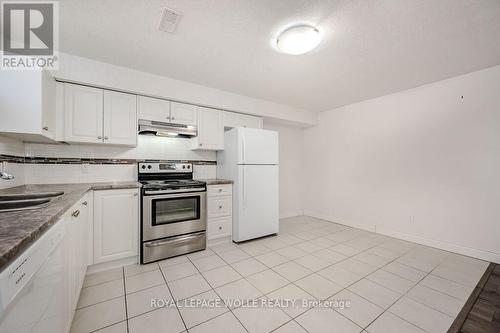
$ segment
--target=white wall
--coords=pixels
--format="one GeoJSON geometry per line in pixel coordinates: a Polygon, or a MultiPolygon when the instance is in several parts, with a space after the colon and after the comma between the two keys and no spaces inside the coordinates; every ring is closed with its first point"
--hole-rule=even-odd
{"type": "Polygon", "coordinates": [[[279,132],[279,155],[280,192],[279,190],[280,198],[279,202],[280,206],[280,217],[283,218],[301,215],[303,214],[303,182],[304,178],[303,169],[304,156],[303,143],[303,129],[279,124],[265,122],[263,128],[279,132]]]}
{"type": "Polygon", "coordinates": [[[135,70],[68,54],[60,53],[59,70],[54,72],[55,77],[62,80],[93,85],[159,97],[233,111],[288,121],[305,126],[316,125],[317,113],[310,111],[236,94],[195,84],[135,70]]]}
{"type": "Polygon", "coordinates": [[[350,225],[356,226],[493,261],[500,263],[500,66],[379,98],[321,113],[316,127],[305,130],[305,210],[307,214],[350,225]]]}

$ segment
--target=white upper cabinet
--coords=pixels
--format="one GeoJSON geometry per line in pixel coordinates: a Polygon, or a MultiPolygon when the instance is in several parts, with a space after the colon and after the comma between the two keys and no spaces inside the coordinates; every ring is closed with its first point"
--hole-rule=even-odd
{"type": "Polygon", "coordinates": [[[56,82],[48,71],[43,70],[41,71],[2,71],[0,78],[0,108],[1,114],[0,129],[0,133],[17,138],[21,140],[40,142],[51,142],[55,139],[56,127],[56,82]]]}
{"type": "Polygon", "coordinates": [[[191,125],[195,126],[197,122],[197,107],[193,105],[182,103],[169,101],[161,99],[142,96],[138,96],[138,118],[146,120],[165,122],[186,125],[191,125]]]}
{"type": "Polygon", "coordinates": [[[208,108],[198,107],[197,118],[197,137],[192,138],[192,150],[224,150],[224,128],[222,112],[218,110],[208,108]]]}
{"type": "Polygon", "coordinates": [[[65,140],[69,142],[103,143],[103,89],[71,84],[65,84],[64,94],[65,98],[64,109],[65,107],[65,140]]]}
{"type": "Polygon", "coordinates": [[[90,87],[72,84],[65,84],[64,99],[64,106],[65,128],[64,139],[68,142],[108,144],[134,146],[137,144],[137,99],[136,95],[106,90],[90,87]]]}
{"type": "Polygon", "coordinates": [[[169,122],[170,112],[170,101],[154,98],[143,96],[138,96],[138,118],[141,119],[155,121],[165,122],[169,122]]]}
{"type": "Polygon", "coordinates": [[[223,112],[223,119],[224,127],[227,128],[242,127],[263,129],[263,121],[262,117],[251,116],[249,115],[241,114],[233,112],[223,112]]]}
{"type": "Polygon", "coordinates": [[[197,107],[194,105],[187,104],[175,102],[172,102],[170,112],[170,122],[173,123],[179,124],[196,126],[197,122],[197,107]]]}
{"type": "Polygon", "coordinates": [[[120,145],[137,146],[137,116],[136,95],[106,90],[104,93],[104,134],[103,138],[105,143],[120,145]]]}

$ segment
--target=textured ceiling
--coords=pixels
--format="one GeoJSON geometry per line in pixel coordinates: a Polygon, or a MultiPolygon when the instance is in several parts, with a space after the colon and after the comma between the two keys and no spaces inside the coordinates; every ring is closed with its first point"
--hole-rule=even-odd
{"type": "Polygon", "coordinates": [[[60,0],[60,46],[62,51],[102,61],[305,109],[322,111],[500,64],[500,0],[490,0],[283,0],[60,0]],[[292,56],[276,53],[269,42],[285,26],[299,22],[313,23],[324,33],[324,41],[313,52],[300,56],[292,56]],[[183,15],[176,31],[172,34],[158,31],[159,21],[164,7],[170,7],[183,15]]]}

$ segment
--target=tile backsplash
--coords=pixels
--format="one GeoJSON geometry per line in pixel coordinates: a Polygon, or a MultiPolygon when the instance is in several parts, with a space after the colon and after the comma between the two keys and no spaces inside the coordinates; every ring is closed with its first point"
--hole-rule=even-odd
{"type": "Polygon", "coordinates": [[[24,143],[0,135],[0,158],[13,163],[6,163],[6,170],[15,175],[15,181],[0,181],[0,189],[25,184],[61,183],[105,182],[114,181],[128,181],[137,179],[137,171],[136,160],[178,160],[200,162],[194,165],[193,174],[195,179],[216,178],[216,153],[211,151],[194,151],[190,149],[190,139],[157,137],[151,136],[138,136],[138,147],[124,147],[97,145],[24,143]]]}
{"type": "MultiPolygon", "coordinates": [[[[113,165],[75,164],[25,164],[25,182],[28,184],[46,184],[69,183],[85,183],[106,182],[133,181],[137,181],[137,165],[133,164],[121,165],[119,164],[113,165]]],[[[193,176],[196,179],[216,178],[216,165],[194,165],[193,176]]]]}

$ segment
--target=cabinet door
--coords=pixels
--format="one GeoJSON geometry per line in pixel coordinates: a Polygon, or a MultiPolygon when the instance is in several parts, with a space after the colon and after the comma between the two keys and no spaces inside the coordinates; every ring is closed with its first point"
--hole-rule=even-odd
{"type": "Polygon", "coordinates": [[[110,144],[137,146],[137,112],[136,95],[111,91],[104,91],[104,142],[110,144]]]}
{"type": "Polygon", "coordinates": [[[226,217],[214,218],[209,218],[207,224],[207,239],[210,240],[218,238],[225,237],[231,235],[232,227],[232,219],[231,215],[226,217]]]}
{"type": "Polygon", "coordinates": [[[24,141],[37,142],[50,142],[54,139],[55,127],[55,80],[47,70],[39,71],[1,71],[0,80],[0,132],[24,141]]]}
{"type": "Polygon", "coordinates": [[[222,118],[222,111],[206,108],[198,107],[198,129],[197,127],[198,134],[195,139],[194,149],[211,150],[224,150],[224,128],[222,118]]]}
{"type": "Polygon", "coordinates": [[[170,101],[154,98],[142,96],[138,96],[138,119],[141,119],[154,121],[169,122],[170,112],[170,101]]]}
{"type": "Polygon", "coordinates": [[[225,197],[210,197],[207,202],[207,212],[208,218],[227,216],[232,216],[232,196],[227,196],[225,197]]]}
{"type": "Polygon", "coordinates": [[[86,274],[88,261],[88,249],[90,245],[89,240],[90,236],[88,232],[89,216],[89,204],[88,206],[89,195],[87,194],[74,206],[73,211],[77,211],[76,216],[72,216],[72,219],[76,220],[78,232],[78,276],[77,280],[78,290],[79,295],[79,290],[83,285],[83,281],[86,274]]]}
{"type": "Polygon", "coordinates": [[[57,117],[56,108],[56,81],[49,72],[44,70],[42,73],[42,96],[42,113],[41,117],[42,125],[41,131],[43,135],[49,138],[54,139],[56,135],[56,115],[57,117]]]}
{"type": "Polygon", "coordinates": [[[71,142],[103,143],[103,90],[95,88],[70,84],[65,84],[65,140],[71,142]]]}
{"type": "Polygon", "coordinates": [[[68,307],[73,310],[77,305],[79,290],[78,291],[79,263],[80,260],[79,255],[79,249],[80,245],[79,238],[79,220],[74,218],[71,214],[76,210],[73,206],[69,212],[67,232],[65,241],[67,242],[66,248],[67,264],[67,287],[68,307]]]}
{"type": "Polygon", "coordinates": [[[126,189],[122,190],[103,190],[94,192],[94,264],[135,256],[138,254],[138,246],[139,240],[138,235],[139,225],[138,206],[139,202],[137,189],[126,189]]]}
{"type": "Polygon", "coordinates": [[[261,129],[263,124],[262,123],[262,118],[254,116],[246,115],[233,112],[223,112],[223,119],[224,127],[229,128],[239,127],[256,128],[261,129]]]}
{"type": "Polygon", "coordinates": [[[197,106],[181,103],[173,102],[171,103],[170,118],[170,122],[173,123],[187,125],[191,125],[195,126],[197,122],[197,106]]]}

